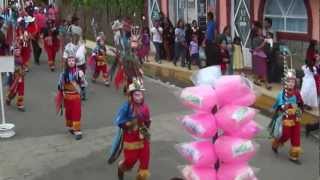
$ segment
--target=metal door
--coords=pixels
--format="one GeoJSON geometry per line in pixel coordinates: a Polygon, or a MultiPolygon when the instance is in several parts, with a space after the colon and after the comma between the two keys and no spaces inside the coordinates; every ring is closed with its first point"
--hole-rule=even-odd
{"type": "Polygon", "coordinates": [[[244,59],[244,64],[247,68],[252,66],[252,59],[251,54],[249,49],[251,44],[250,42],[251,26],[250,21],[251,23],[250,14],[250,8],[254,8],[250,6],[250,0],[231,0],[231,23],[232,37],[233,37],[237,36],[241,38],[242,42],[243,51],[244,59]]]}

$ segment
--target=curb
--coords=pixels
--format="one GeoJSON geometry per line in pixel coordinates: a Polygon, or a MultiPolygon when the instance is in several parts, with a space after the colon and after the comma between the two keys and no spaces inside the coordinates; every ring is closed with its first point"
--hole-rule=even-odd
{"type": "MultiPolygon", "coordinates": [[[[144,63],[143,66],[143,70],[145,75],[153,79],[158,79],[162,81],[163,82],[170,82],[170,83],[180,87],[186,87],[194,85],[190,79],[190,78],[193,72],[193,71],[188,70],[178,67],[165,65],[152,62],[148,63],[144,63]]],[[[257,97],[256,103],[252,106],[255,108],[259,109],[261,114],[271,117],[273,115],[270,111],[270,109],[275,102],[275,98],[268,95],[262,93],[261,95],[257,97]]],[[[301,124],[303,125],[316,123],[318,120],[319,118],[320,117],[309,112],[305,112],[302,117],[301,124]]],[[[95,45],[95,43],[89,41],[85,41],[90,43],[86,44],[87,48],[92,49],[92,45],[95,45]]],[[[109,47],[107,48],[111,48],[113,47],[109,47]]],[[[113,56],[112,54],[109,55],[113,56]]]]}

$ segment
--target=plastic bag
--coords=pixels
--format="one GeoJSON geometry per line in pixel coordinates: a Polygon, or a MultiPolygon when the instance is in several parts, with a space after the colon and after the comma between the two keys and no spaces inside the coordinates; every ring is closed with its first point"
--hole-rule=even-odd
{"type": "Polygon", "coordinates": [[[221,68],[220,64],[219,66],[212,66],[205,68],[202,69],[193,73],[193,74],[191,77],[191,81],[192,81],[194,85],[209,85],[214,86],[216,80],[217,81],[222,75],[221,68]]]}
{"type": "Polygon", "coordinates": [[[201,60],[206,60],[207,59],[205,51],[206,50],[202,47],[200,47],[199,50],[199,56],[201,60]]]}

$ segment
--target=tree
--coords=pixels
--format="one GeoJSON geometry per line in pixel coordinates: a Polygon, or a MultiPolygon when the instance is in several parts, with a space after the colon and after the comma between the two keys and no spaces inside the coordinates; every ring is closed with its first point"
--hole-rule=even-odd
{"type": "Polygon", "coordinates": [[[140,15],[144,13],[144,4],[145,0],[60,0],[59,3],[62,8],[58,8],[62,11],[62,17],[65,18],[67,17],[70,18],[70,15],[77,15],[80,19],[80,23],[83,28],[86,37],[93,37],[92,29],[90,26],[93,17],[97,23],[98,27],[98,31],[104,31],[107,36],[112,36],[111,26],[111,22],[112,22],[119,17],[131,17],[135,23],[136,22],[140,21],[140,15]],[[137,15],[134,17],[133,15],[137,15]]]}

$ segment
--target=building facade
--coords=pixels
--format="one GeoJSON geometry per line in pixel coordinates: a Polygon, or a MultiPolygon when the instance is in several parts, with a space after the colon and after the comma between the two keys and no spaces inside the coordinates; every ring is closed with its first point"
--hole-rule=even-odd
{"type": "MultiPolygon", "coordinates": [[[[209,11],[214,13],[218,31],[221,33],[226,26],[230,26],[232,30],[232,34],[241,37],[244,46],[247,46],[252,22],[255,21],[261,21],[261,23],[266,16],[273,20],[273,30],[277,33],[277,37],[279,40],[287,43],[293,52],[297,52],[300,59],[303,60],[304,52],[310,40],[312,39],[320,41],[320,0],[146,0],[148,4],[152,3],[156,5],[157,9],[152,8],[147,9],[149,13],[153,11],[161,11],[164,15],[169,17],[174,24],[178,19],[182,19],[186,22],[191,23],[193,19],[199,22],[200,27],[205,28],[206,20],[206,15],[209,11]]],[[[152,25],[151,18],[150,19],[150,25],[152,25]]]]}

